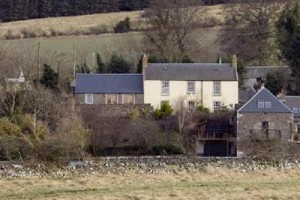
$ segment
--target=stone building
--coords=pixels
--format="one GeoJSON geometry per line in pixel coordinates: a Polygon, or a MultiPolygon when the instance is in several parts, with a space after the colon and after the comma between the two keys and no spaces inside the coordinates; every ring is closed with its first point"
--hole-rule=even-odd
{"type": "Polygon", "coordinates": [[[238,140],[240,139],[251,138],[251,134],[256,134],[269,137],[274,137],[282,139],[283,141],[287,141],[292,140],[293,136],[293,122],[294,118],[292,110],[288,106],[283,103],[269,91],[263,87],[245,104],[237,111],[237,132],[238,140]]]}
{"type": "Polygon", "coordinates": [[[76,78],[75,96],[77,104],[91,104],[95,105],[104,104],[144,104],[143,83],[143,78],[141,74],[85,74],[77,73],[76,78]]]}

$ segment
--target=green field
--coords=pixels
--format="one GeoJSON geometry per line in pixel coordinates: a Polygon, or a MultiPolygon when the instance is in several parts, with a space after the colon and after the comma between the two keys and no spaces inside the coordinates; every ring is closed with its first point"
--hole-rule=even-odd
{"type": "Polygon", "coordinates": [[[254,200],[283,200],[287,199],[292,200],[296,200],[300,199],[300,172],[295,170],[285,171],[269,171],[244,173],[227,170],[211,170],[204,173],[191,173],[181,172],[174,174],[170,174],[163,172],[156,174],[143,174],[129,173],[125,175],[115,175],[111,174],[97,175],[86,175],[81,177],[69,178],[26,178],[0,179],[0,199],[6,200],[13,199],[23,199],[66,200],[75,200],[79,199],[90,200],[100,199],[107,200],[117,199],[138,200],[147,200],[154,199],[158,200],[177,199],[187,200],[194,199],[199,199],[214,200],[218,199],[229,200],[245,200],[249,199],[254,200]]]}

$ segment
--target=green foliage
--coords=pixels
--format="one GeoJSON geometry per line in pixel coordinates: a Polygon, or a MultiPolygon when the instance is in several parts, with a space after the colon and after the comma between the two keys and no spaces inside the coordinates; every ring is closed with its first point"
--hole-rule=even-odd
{"type": "Polygon", "coordinates": [[[130,31],[131,29],[131,25],[129,17],[126,17],[125,20],[120,21],[114,28],[114,32],[117,33],[125,33],[130,31]]]}
{"type": "Polygon", "coordinates": [[[129,118],[133,120],[137,119],[138,118],[140,114],[138,110],[136,110],[132,111],[129,115],[129,118]]]}
{"type": "Polygon", "coordinates": [[[109,62],[108,65],[108,72],[111,73],[130,73],[131,67],[131,63],[130,63],[127,61],[121,56],[114,53],[111,57],[109,62]]]}
{"type": "Polygon", "coordinates": [[[97,53],[96,56],[96,73],[105,73],[106,71],[106,67],[104,63],[102,61],[101,57],[99,53],[97,53]]]}
{"type": "Polygon", "coordinates": [[[299,2],[294,1],[288,3],[282,12],[276,24],[277,34],[277,41],[280,51],[280,58],[288,63],[292,71],[291,75],[295,81],[294,83],[295,87],[289,92],[295,95],[300,94],[300,36],[300,6],[299,2]]]}
{"type": "Polygon", "coordinates": [[[160,119],[164,119],[172,115],[172,114],[174,110],[170,105],[169,102],[165,101],[164,103],[163,101],[160,109],[156,109],[153,114],[154,119],[158,120],[160,119]]]}
{"type": "Polygon", "coordinates": [[[268,72],[266,76],[265,86],[269,91],[275,95],[277,95],[283,89],[286,87],[287,80],[287,76],[288,76],[287,72],[282,70],[275,70],[268,72]]]}
{"type": "Polygon", "coordinates": [[[154,146],[152,149],[152,150],[155,156],[156,155],[175,155],[184,154],[184,153],[183,149],[177,146],[173,145],[161,145],[157,146],[154,146]]]}
{"type": "Polygon", "coordinates": [[[197,106],[197,110],[200,112],[206,113],[210,113],[210,112],[209,108],[204,107],[202,104],[200,104],[197,106]]]}
{"type": "Polygon", "coordinates": [[[52,90],[58,90],[58,86],[57,88],[58,82],[59,74],[54,71],[51,67],[50,65],[44,64],[43,76],[42,77],[40,81],[42,85],[43,84],[46,88],[48,88],[52,90]]]}
{"type": "Polygon", "coordinates": [[[76,73],[91,73],[91,71],[87,64],[85,63],[87,62],[85,62],[81,63],[81,64],[76,66],[76,73]]]}

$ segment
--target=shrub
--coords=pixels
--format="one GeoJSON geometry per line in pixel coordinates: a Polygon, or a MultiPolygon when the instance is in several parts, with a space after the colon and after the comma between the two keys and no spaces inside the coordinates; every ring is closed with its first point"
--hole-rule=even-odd
{"type": "Polygon", "coordinates": [[[160,119],[164,119],[172,115],[172,114],[174,110],[170,105],[169,102],[165,101],[166,102],[163,102],[160,109],[156,109],[153,114],[154,119],[158,120],[160,119]]]}
{"type": "Polygon", "coordinates": [[[21,34],[22,34],[24,38],[33,38],[37,37],[37,34],[35,30],[25,28],[21,30],[21,34]]]}
{"type": "Polygon", "coordinates": [[[136,110],[132,111],[129,115],[129,118],[133,120],[137,119],[138,118],[140,114],[138,110],[136,110]]]}
{"type": "Polygon", "coordinates": [[[91,27],[90,29],[90,33],[96,35],[107,33],[108,33],[108,29],[107,26],[103,25],[99,26],[91,27]]]}
{"type": "Polygon", "coordinates": [[[125,19],[125,20],[120,21],[114,28],[114,32],[117,33],[122,33],[129,32],[131,29],[131,25],[130,20],[127,16],[125,19]]]}
{"type": "Polygon", "coordinates": [[[199,104],[197,107],[197,110],[200,112],[206,113],[210,113],[210,112],[209,108],[204,107],[203,104],[199,104]]]}
{"type": "Polygon", "coordinates": [[[157,145],[159,146],[154,146],[152,149],[153,154],[156,155],[175,155],[184,154],[184,153],[183,149],[177,146],[173,145],[157,145]]]}

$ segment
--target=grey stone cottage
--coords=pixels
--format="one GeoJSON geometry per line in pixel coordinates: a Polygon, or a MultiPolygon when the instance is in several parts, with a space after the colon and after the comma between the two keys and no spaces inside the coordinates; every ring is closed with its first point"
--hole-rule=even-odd
{"type": "Polygon", "coordinates": [[[285,104],[281,101],[268,90],[266,88],[262,87],[252,98],[237,111],[237,126],[238,140],[241,138],[250,138],[251,134],[263,134],[269,137],[276,137],[280,138],[284,141],[291,141],[293,137],[293,128],[294,118],[292,110],[285,104]]]}

